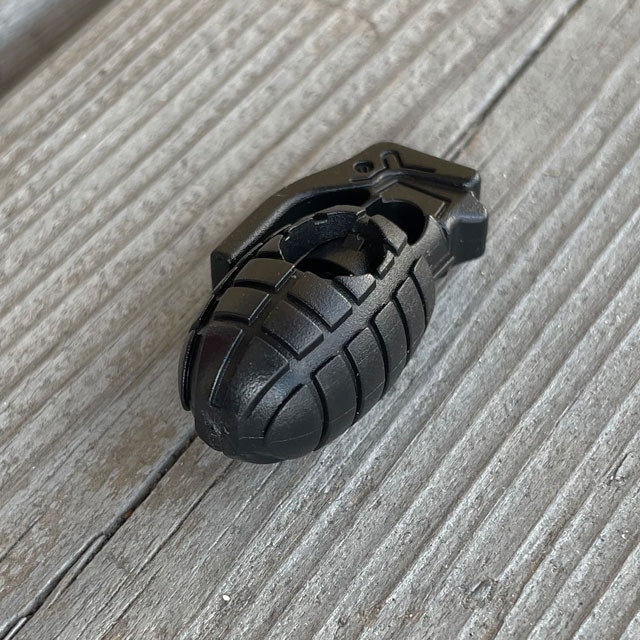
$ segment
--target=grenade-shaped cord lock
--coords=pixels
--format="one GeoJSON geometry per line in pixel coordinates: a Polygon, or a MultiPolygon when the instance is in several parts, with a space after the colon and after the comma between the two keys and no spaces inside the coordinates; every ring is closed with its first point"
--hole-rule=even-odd
{"type": "Polygon", "coordinates": [[[213,294],[189,332],[180,364],[180,392],[183,406],[193,412],[197,433],[211,446],[229,456],[252,462],[267,463],[302,456],[334,440],[369,411],[394,383],[416,349],[430,319],[435,301],[434,280],[455,264],[478,257],[484,252],[488,217],[480,201],[480,178],[473,170],[390,143],[380,143],[341,164],[294,183],[271,197],[240,225],[211,255],[213,294]]]}

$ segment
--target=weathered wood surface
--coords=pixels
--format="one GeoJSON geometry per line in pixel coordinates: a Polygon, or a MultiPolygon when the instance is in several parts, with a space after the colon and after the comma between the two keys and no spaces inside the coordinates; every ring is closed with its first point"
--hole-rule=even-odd
{"type": "Polygon", "coordinates": [[[80,24],[106,3],[107,0],[0,0],[0,95],[74,31],[80,24]]]}
{"type": "Polygon", "coordinates": [[[582,637],[640,637],[640,437],[639,433],[640,251],[640,4],[584,0],[484,0],[244,3],[185,0],[116,0],[0,103],[1,398],[0,465],[0,632],[20,638],[176,637],[273,638],[582,637]],[[414,359],[384,404],[337,443],[306,459],[269,468],[231,463],[197,441],[176,397],[176,364],[184,331],[208,294],[206,253],[235,223],[277,187],[380,139],[391,139],[480,167],[492,219],[487,257],[454,272],[441,286],[431,329],[414,359]]]}

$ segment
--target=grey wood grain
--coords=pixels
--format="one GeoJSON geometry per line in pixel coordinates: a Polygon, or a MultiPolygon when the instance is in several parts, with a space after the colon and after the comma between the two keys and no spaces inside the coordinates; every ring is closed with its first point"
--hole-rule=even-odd
{"type": "Polygon", "coordinates": [[[0,94],[9,89],[20,76],[24,74],[72,33],[80,24],[105,4],[106,0],[0,0],[0,94]]]}
{"type": "Polygon", "coordinates": [[[23,638],[173,637],[283,638],[551,636],[638,637],[638,354],[640,297],[638,46],[640,11],[636,3],[613,8],[602,1],[507,1],[284,3],[123,2],[111,6],[0,105],[3,140],[0,168],[2,339],[0,602],[4,632],[23,638]],[[206,254],[220,237],[276,187],[384,137],[481,167],[492,221],[489,252],[482,261],[454,272],[442,286],[428,338],[384,405],[341,440],[308,459],[266,468],[231,463],[198,442],[175,397],[175,368],[182,334],[207,294],[206,254]]]}

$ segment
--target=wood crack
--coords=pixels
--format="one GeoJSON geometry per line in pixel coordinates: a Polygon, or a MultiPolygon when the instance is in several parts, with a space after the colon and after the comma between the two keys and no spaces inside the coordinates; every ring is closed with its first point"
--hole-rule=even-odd
{"type": "Polygon", "coordinates": [[[577,13],[587,0],[576,0],[569,8],[564,15],[545,35],[536,48],[532,50],[515,72],[507,80],[499,91],[491,98],[486,107],[471,124],[468,129],[460,134],[447,149],[447,157],[452,161],[456,162],[466,148],[470,146],[486,120],[514,86],[540,56],[550,42],[554,40],[558,34],[572,17],[577,13]]]}
{"type": "Polygon", "coordinates": [[[49,601],[53,601],[68,588],[121,527],[148,498],[155,488],[197,437],[192,431],[174,448],[140,486],[136,492],[112,520],[105,530],[94,535],[88,540],[55,572],[32,600],[24,606],[20,612],[10,618],[0,625],[0,640],[7,640],[15,636],[20,631],[33,615],[49,601]]]}

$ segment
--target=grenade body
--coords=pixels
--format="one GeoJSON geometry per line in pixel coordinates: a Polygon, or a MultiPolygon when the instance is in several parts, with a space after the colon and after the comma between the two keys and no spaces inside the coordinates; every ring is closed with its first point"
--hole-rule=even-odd
{"type": "Polygon", "coordinates": [[[184,349],[180,371],[182,404],[193,411],[197,433],[211,446],[229,456],[252,462],[267,463],[302,456],[332,441],[368,412],[394,383],[419,344],[435,305],[435,277],[443,275],[452,264],[482,255],[486,234],[486,213],[478,201],[480,183],[476,172],[389,143],[376,145],[343,164],[300,181],[270,199],[212,254],[213,295],[192,327],[184,349]]]}

